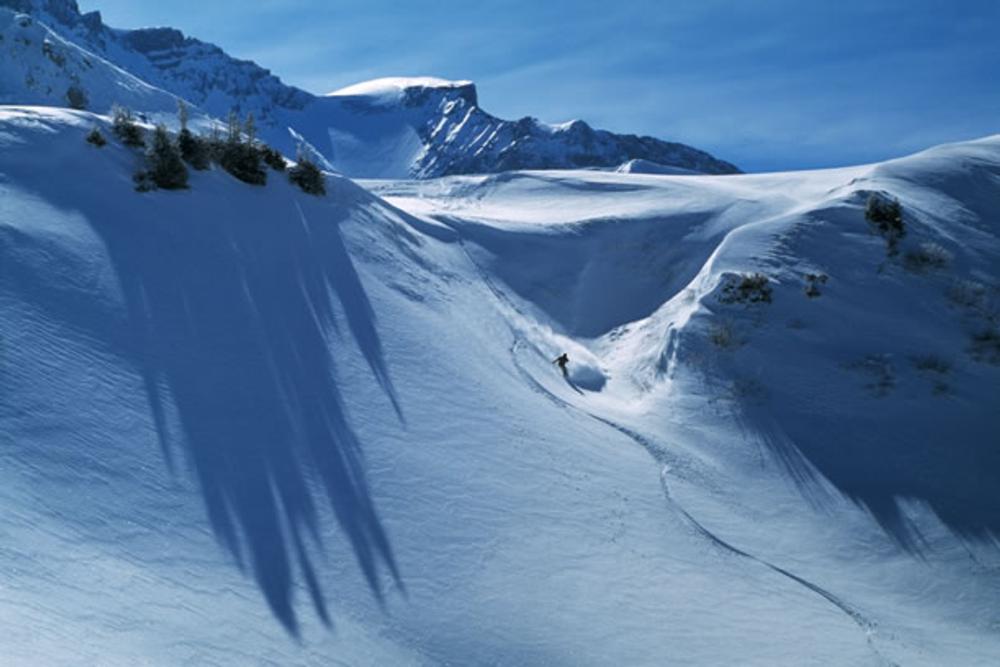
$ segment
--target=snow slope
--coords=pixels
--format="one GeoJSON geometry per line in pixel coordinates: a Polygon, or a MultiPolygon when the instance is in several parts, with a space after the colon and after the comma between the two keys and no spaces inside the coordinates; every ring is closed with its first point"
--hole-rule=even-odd
{"type": "Polygon", "coordinates": [[[415,182],[354,182],[328,175],[326,198],[306,196],[274,175],[263,189],[245,185],[218,171],[193,174],[189,191],[135,193],[130,179],[138,157],[115,142],[97,150],[82,139],[99,118],[84,112],[8,107],[0,109],[0,504],[4,664],[506,664],[989,665],[1000,652],[996,392],[1000,369],[973,335],[995,326],[1000,137],[945,147],[891,163],[823,172],[717,177],[575,172],[527,172],[415,182]],[[900,196],[909,230],[898,257],[887,260],[883,241],[868,230],[861,208],[869,189],[900,196]],[[721,303],[726,274],[753,270],[771,277],[771,304],[721,303]],[[946,267],[919,267],[906,255],[932,240],[952,256],[946,267]],[[804,273],[829,275],[815,299],[803,294],[804,273]],[[564,349],[572,359],[567,382],[550,363],[564,349]]]}
{"type": "Polygon", "coordinates": [[[81,14],[75,0],[0,0],[0,22],[30,15],[47,35],[22,44],[19,39],[0,41],[0,52],[12,53],[0,62],[0,103],[66,105],[65,93],[71,86],[86,92],[86,108],[104,114],[114,100],[148,114],[174,110],[174,96],[187,100],[193,109],[220,120],[234,110],[255,115],[260,137],[292,157],[302,150],[351,177],[382,178],[428,177],[459,173],[486,173],[525,168],[613,167],[634,158],[709,173],[733,173],[737,167],[685,144],[595,130],[581,121],[549,126],[530,117],[508,122],[479,109],[475,86],[469,81],[452,82],[430,77],[394,78],[361,83],[320,97],[286,84],[256,63],[233,58],[217,46],[197,40],[169,27],[119,31],[105,25],[99,12],[81,14]]]}
{"type": "Polygon", "coordinates": [[[173,115],[177,109],[177,98],[148,84],[127,72],[64,39],[31,16],[0,7],[0,52],[2,59],[0,70],[0,103],[41,104],[68,106],[71,88],[80,92],[76,103],[82,108],[93,108],[107,111],[116,103],[149,113],[158,112],[173,115]]]}

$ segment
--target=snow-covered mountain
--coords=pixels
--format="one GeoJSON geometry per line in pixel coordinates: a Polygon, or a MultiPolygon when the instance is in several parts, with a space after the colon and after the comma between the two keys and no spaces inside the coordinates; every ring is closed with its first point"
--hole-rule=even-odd
{"type": "Polygon", "coordinates": [[[0,8],[0,104],[39,104],[108,110],[115,103],[150,112],[174,114],[177,109],[177,98],[65,39],[28,14],[17,13],[0,8]]]}
{"type": "Polygon", "coordinates": [[[506,122],[479,109],[475,87],[469,82],[445,82],[429,78],[385,79],[358,85],[321,97],[288,85],[255,63],[230,57],[218,47],[187,36],[172,28],[120,30],[105,26],[98,11],[81,15],[75,0],[0,0],[0,21],[8,25],[0,49],[6,55],[0,67],[0,100],[7,103],[65,105],[71,87],[82,92],[85,108],[105,113],[111,99],[159,116],[179,96],[212,117],[223,118],[232,110],[256,115],[261,137],[290,155],[307,144],[332,167],[352,177],[427,177],[465,173],[488,173],[527,168],[613,167],[635,158],[705,173],[736,173],[737,167],[689,146],[657,139],[595,130],[581,121],[549,126],[530,117],[506,122]],[[29,38],[19,13],[28,14],[40,23],[29,38]]]}
{"type": "Polygon", "coordinates": [[[266,187],[246,186],[220,170],[193,173],[188,191],[137,193],[130,178],[140,156],[115,141],[100,149],[83,141],[88,129],[107,120],[82,111],[5,106],[0,113],[0,549],[2,664],[183,664],[992,665],[1000,651],[1000,503],[998,286],[1000,282],[1000,136],[938,148],[883,164],[810,172],[725,177],[554,170],[359,184],[328,174],[326,197],[305,195],[274,174],[266,187]],[[865,221],[869,194],[900,198],[904,236],[865,221]],[[571,359],[565,379],[551,360],[565,350],[571,359]]]}

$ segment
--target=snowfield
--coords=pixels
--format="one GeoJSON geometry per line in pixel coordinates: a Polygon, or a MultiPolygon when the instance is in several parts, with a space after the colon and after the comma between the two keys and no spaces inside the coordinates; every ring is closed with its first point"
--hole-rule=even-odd
{"type": "Polygon", "coordinates": [[[97,149],[83,138],[104,116],[43,107],[0,107],[0,621],[4,665],[342,664],[347,665],[994,665],[1000,652],[1000,336],[998,332],[1000,135],[880,164],[815,172],[720,176],[564,171],[359,182],[328,173],[326,197],[306,196],[273,171],[265,187],[246,186],[219,169],[192,173],[189,191],[136,193],[131,180],[140,156],[115,140],[97,149]],[[900,198],[906,232],[894,256],[864,218],[870,192],[900,198]],[[566,379],[551,362],[562,351],[571,357],[566,379]]]}

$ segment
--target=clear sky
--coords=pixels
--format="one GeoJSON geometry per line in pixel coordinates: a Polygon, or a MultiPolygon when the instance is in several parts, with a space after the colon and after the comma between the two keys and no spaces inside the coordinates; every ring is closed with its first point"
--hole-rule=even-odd
{"type": "Polygon", "coordinates": [[[894,157],[942,142],[1000,133],[1000,0],[609,0],[436,0],[258,0],[248,3],[229,0],[80,0],[81,10],[100,9],[107,24],[127,28],[166,24],[267,67],[287,82],[319,94],[374,77],[424,75],[476,81],[482,108],[501,117],[532,115],[553,123],[580,117],[598,127],[680,141],[707,150],[750,171],[846,165],[894,157]]]}

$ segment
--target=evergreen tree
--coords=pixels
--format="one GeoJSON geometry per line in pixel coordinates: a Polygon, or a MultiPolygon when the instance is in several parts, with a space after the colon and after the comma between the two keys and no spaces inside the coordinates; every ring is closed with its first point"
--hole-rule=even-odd
{"type": "Polygon", "coordinates": [[[149,175],[152,181],[159,187],[165,189],[182,189],[187,187],[188,172],[181,158],[180,152],[171,140],[164,125],[158,125],[155,130],[149,155],[150,163],[149,175]]]}
{"type": "Polygon", "coordinates": [[[285,171],[287,165],[285,160],[279,151],[265,144],[260,144],[258,148],[261,158],[267,165],[276,171],[285,171]]]}
{"type": "Polygon", "coordinates": [[[300,187],[304,192],[318,196],[325,195],[325,180],[322,172],[316,164],[304,156],[300,155],[297,164],[292,167],[288,172],[289,180],[300,187]]]}
{"type": "Polygon", "coordinates": [[[209,168],[211,160],[211,147],[205,139],[192,133],[188,127],[189,116],[187,107],[183,100],[178,99],[178,118],[181,129],[178,134],[177,145],[182,158],[193,168],[197,170],[205,170],[209,168]]]}
{"type": "Polygon", "coordinates": [[[187,106],[182,99],[178,98],[177,102],[178,112],[178,119],[180,124],[181,130],[187,129],[189,117],[187,106]]]}
{"type": "MultiPolygon", "coordinates": [[[[228,131],[225,144],[218,148],[218,161],[225,170],[238,179],[244,182],[257,185],[264,185],[266,181],[266,173],[261,165],[261,155],[254,145],[244,140],[238,115],[235,110],[230,112],[228,119],[228,131]]],[[[253,129],[252,120],[248,118],[247,128],[253,129]]]]}
{"type": "Polygon", "coordinates": [[[115,105],[112,110],[113,122],[113,131],[125,145],[133,147],[139,147],[144,146],[143,131],[135,122],[130,110],[121,106],[115,105]]]}
{"type": "Polygon", "coordinates": [[[887,255],[892,256],[897,253],[899,241],[905,236],[906,231],[903,219],[902,207],[898,199],[889,199],[881,193],[872,193],[866,202],[865,217],[874,230],[885,239],[887,247],[887,255]]]}
{"type": "Polygon", "coordinates": [[[256,139],[256,131],[255,120],[252,112],[249,112],[244,123],[244,131],[247,144],[254,146],[256,139]]]}
{"type": "Polygon", "coordinates": [[[98,147],[103,147],[107,142],[103,135],[97,127],[94,127],[88,134],[86,137],[86,141],[91,144],[98,147]]]}

